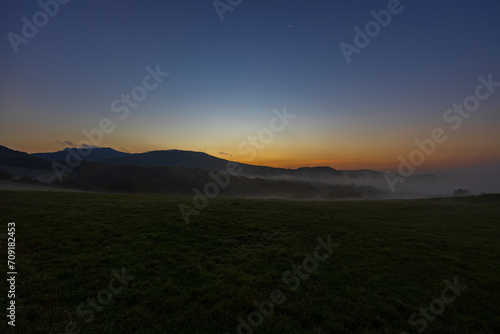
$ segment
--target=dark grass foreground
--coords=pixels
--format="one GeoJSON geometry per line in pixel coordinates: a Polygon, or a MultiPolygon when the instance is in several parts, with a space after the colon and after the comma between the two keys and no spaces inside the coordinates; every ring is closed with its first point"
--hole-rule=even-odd
{"type": "MultiPolygon", "coordinates": [[[[238,317],[247,320],[249,315],[257,310],[253,303],[268,300],[273,289],[281,289],[286,299],[260,326],[240,329],[241,333],[397,333],[403,331],[414,333],[425,328],[425,333],[500,333],[500,197],[494,195],[463,199],[315,202],[231,199],[215,199],[187,226],[177,208],[181,202],[192,206],[192,198],[155,195],[113,195],[80,193],[0,192],[1,249],[2,263],[6,262],[6,244],[7,222],[16,221],[17,310],[15,331],[6,324],[7,286],[5,278],[1,286],[2,328],[15,333],[237,333],[238,317]],[[293,290],[294,284],[283,282],[282,275],[315,251],[318,236],[325,240],[329,234],[340,246],[293,290]],[[437,317],[429,310],[426,317],[416,313],[410,325],[409,318],[422,307],[425,311],[446,287],[444,280],[453,282],[456,276],[460,285],[468,285],[437,317]],[[127,271],[126,287],[114,278],[113,269],[122,274],[122,267],[127,271]]],[[[451,299],[455,293],[448,291],[445,297],[451,299]]]]}

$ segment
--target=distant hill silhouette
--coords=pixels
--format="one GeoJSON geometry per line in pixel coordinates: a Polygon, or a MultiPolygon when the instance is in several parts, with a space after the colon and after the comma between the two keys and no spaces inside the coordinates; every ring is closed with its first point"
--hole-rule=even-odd
{"type": "MultiPolygon", "coordinates": [[[[202,186],[204,182],[210,182],[209,171],[226,171],[228,164],[237,164],[240,172],[228,188],[223,191],[225,195],[264,196],[266,192],[283,198],[288,191],[293,198],[351,198],[378,198],[389,195],[387,181],[384,173],[367,169],[359,170],[337,170],[328,166],[291,169],[252,165],[234,162],[212,156],[202,152],[175,150],[163,150],[132,154],[118,151],[111,148],[93,148],[86,150],[71,148],[56,152],[29,154],[0,146],[0,165],[15,178],[27,177],[51,184],[56,177],[52,164],[57,161],[64,166],[67,157],[76,153],[83,159],[82,163],[76,166],[72,165],[64,175],[63,183],[81,188],[123,191],[147,191],[160,192],[167,191],[186,194],[192,192],[193,186],[202,186]],[[17,170],[18,166],[28,170],[17,170]]],[[[421,194],[432,194],[437,184],[444,180],[429,174],[409,176],[399,188],[397,196],[408,198],[417,197],[421,194]]]]}
{"type": "MultiPolygon", "coordinates": [[[[124,165],[150,167],[174,167],[197,168],[204,170],[225,170],[228,163],[232,162],[225,159],[218,158],[202,152],[179,150],[161,150],[131,154],[117,151],[110,148],[94,148],[89,156],[80,155],[83,161],[93,162],[97,162],[115,166],[124,165]]],[[[238,163],[242,170],[240,176],[267,178],[308,178],[317,179],[325,177],[340,176],[341,172],[329,167],[306,167],[295,169],[290,169],[261,166],[238,163]]],[[[32,155],[49,160],[65,160],[69,150],[75,150],[78,154],[81,149],[72,149],[68,148],[64,150],[50,153],[38,153],[32,155]]],[[[380,174],[379,172],[369,171],[372,173],[380,174]]]]}
{"type": "Polygon", "coordinates": [[[83,161],[98,162],[107,159],[117,158],[124,157],[131,154],[128,153],[117,151],[111,148],[106,147],[104,148],[91,148],[87,149],[73,148],[66,148],[60,151],[47,153],[36,153],[32,154],[33,156],[53,161],[59,160],[64,161],[70,150],[75,151],[81,157],[83,161]]]}
{"type": "Polygon", "coordinates": [[[38,169],[45,170],[52,169],[50,161],[45,160],[31,155],[27,153],[14,150],[8,148],[0,145],[0,165],[10,166],[15,167],[33,169],[38,169]]]}
{"type": "Polygon", "coordinates": [[[125,156],[106,159],[99,161],[102,163],[113,165],[129,165],[155,167],[175,167],[198,168],[206,170],[222,170],[226,168],[227,160],[222,159],[200,152],[176,150],[161,150],[157,151],[152,151],[144,153],[132,154],[125,156]]]}
{"type": "MultiPolygon", "coordinates": [[[[201,152],[178,150],[161,150],[131,154],[117,151],[110,148],[94,148],[88,156],[80,155],[83,161],[90,162],[96,162],[116,166],[167,167],[174,167],[197,168],[203,170],[216,170],[225,171],[228,163],[236,163],[201,152]]],[[[238,163],[241,170],[240,177],[270,179],[276,181],[311,182],[315,183],[344,184],[368,185],[386,189],[386,181],[383,173],[371,170],[337,170],[327,166],[313,167],[303,167],[296,169],[279,168],[238,163]]],[[[36,153],[35,156],[51,160],[65,160],[69,150],[74,150],[79,153],[79,149],[68,149],[51,153],[36,153]]]]}
{"type": "MultiPolygon", "coordinates": [[[[198,168],[204,170],[225,170],[228,163],[233,162],[224,159],[218,158],[202,152],[187,151],[179,150],[161,150],[129,155],[116,158],[102,160],[98,162],[113,165],[126,165],[150,167],[175,167],[198,168]]],[[[329,167],[304,167],[296,169],[290,169],[253,165],[238,163],[242,170],[241,176],[265,178],[313,178],[340,176],[341,172],[329,167]]],[[[370,172],[381,174],[378,172],[370,171],[370,172]]]]}

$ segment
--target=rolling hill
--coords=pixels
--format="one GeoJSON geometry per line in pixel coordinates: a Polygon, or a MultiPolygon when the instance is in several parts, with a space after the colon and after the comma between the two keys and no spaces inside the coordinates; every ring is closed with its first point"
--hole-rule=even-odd
{"type": "Polygon", "coordinates": [[[108,147],[102,148],[91,148],[87,149],[73,148],[66,148],[63,150],[55,152],[41,153],[35,153],[31,155],[48,160],[54,161],[61,160],[59,161],[65,160],[69,152],[73,151],[79,155],[84,161],[97,162],[107,159],[119,158],[124,157],[130,155],[129,153],[121,152],[108,147]]]}
{"type": "Polygon", "coordinates": [[[48,170],[52,169],[50,162],[44,159],[42,159],[24,152],[14,150],[0,145],[0,165],[23,168],[31,169],[35,169],[48,170]]]}
{"type": "Polygon", "coordinates": [[[407,198],[434,196],[440,193],[451,193],[458,185],[427,174],[410,176],[392,195],[389,191],[385,173],[368,169],[358,170],[337,170],[328,166],[291,169],[252,165],[221,159],[202,152],[175,150],[163,150],[132,154],[115,150],[111,148],[92,148],[86,150],[71,148],[56,152],[29,154],[12,150],[2,146],[0,150],[0,165],[16,179],[23,177],[31,178],[47,183],[53,183],[56,178],[52,168],[53,161],[72,167],[65,172],[63,183],[68,186],[94,190],[117,191],[162,192],[186,194],[192,192],[194,187],[202,187],[210,180],[210,171],[226,171],[228,165],[236,163],[239,172],[230,187],[221,192],[228,196],[270,196],[290,198],[378,198],[382,197],[407,198]],[[76,155],[80,156],[82,161],[75,164],[67,164],[67,157],[76,155]]]}

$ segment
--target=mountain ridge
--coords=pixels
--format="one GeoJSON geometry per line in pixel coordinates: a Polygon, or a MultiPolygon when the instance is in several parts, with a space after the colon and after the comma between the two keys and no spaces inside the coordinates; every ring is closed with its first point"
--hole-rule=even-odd
{"type": "MultiPolygon", "coordinates": [[[[231,164],[238,169],[237,177],[247,178],[247,186],[251,188],[250,183],[257,187],[264,181],[292,183],[306,187],[313,187],[325,189],[331,186],[348,186],[354,192],[355,187],[370,187],[385,192],[389,191],[386,173],[369,169],[353,170],[338,170],[329,166],[301,167],[294,169],[252,165],[237,162],[215,157],[204,152],[189,151],[176,149],[151,151],[142,153],[121,152],[108,147],[101,148],[97,147],[84,149],[78,148],[66,148],[60,151],[29,154],[0,146],[0,165],[15,165],[31,169],[35,169],[32,161],[37,161],[39,166],[43,166],[46,172],[42,179],[39,172],[32,171],[35,178],[44,182],[53,182],[57,175],[53,169],[54,161],[58,161],[60,165],[69,167],[64,172],[65,182],[76,177],[79,181],[83,180],[79,174],[84,170],[91,173],[97,172],[100,176],[92,179],[89,184],[96,181],[100,184],[108,183],[107,179],[118,184],[122,181],[117,179],[111,174],[117,173],[125,178],[135,179],[137,184],[147,184],[150,189],[155,188],[150,183],[152,177],[151,173],[156,173],[157,168],[169,168],[170,172],[165,170],[158,174],[157,181],[160,174],[169,177],[170,182],[176,182],[171,177],[176,173],[184,178],[184,185],[192,184],[188,178],[196,179],[200,172],[205,173],[198,180],[205,178],[212,171],[220,171],[225,172],[231,164]],[[13,161],[12,155],[18,160],[13,161]],[[46,175],[48,171],[52,175],[46,175]]],[[[416,192],[412,189],[419,189],[419,193],[429,194],[428,188],[438,181],[433,174],[424,174],[407,177],[399,186],[398,194],[411,194],[416,192]]],[[[23,175],[14,169],[4,167],[13,177],[18,178],[26,175],[31,176],[25,170],[23,175]]]]}
{"type": "Polygon", "coordinates": [[[97,162],[109,158],[113,158],[125,156],[131,154],[124,152],[118,151],[109,147],[102,147],[80,148],[72,148],[68,147],[62,150],[54,152],[50,152],[34,153],[30,155],[52,161],[61,160],[65,160],[67,155],[72,151],[76,152],[82,159],[84,161],[97,162]]]}

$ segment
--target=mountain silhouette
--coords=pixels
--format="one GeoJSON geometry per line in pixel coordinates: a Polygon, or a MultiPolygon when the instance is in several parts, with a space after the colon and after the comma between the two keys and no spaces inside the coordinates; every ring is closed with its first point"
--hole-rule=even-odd
{"type": "Polygon", "coordinates": [[[280,180],[300,180],[306,182],[325,182],[332,183],[358,181],[365,179],[376,179],[384,183],[383,173],[371,170],[340,171],[327,166],[309,167],[303,167],[295,169],[280,168],[239,163],[212,156],[203,152],[180,150],[159,150],[142,153],[136,153],[132,154],[118,151],[111,148],[90,148],[91,153],[87,155],[88,150],[69,148],[61,151],[48,153],[37,153],[32,155],[49,160],[64,161],[69,153],[78,153],[83,161],[101,163],[116,166],[122,165],[148,167],[172,167],[197,168],[203,170],[214,170],[225,171],[229,163],[237,164],[241,171],[239,175],[244,177],[280,180]]]}
{"type": "Polygon", "coordinates": [[[223,159],[218,158],[202,152],[175,150],[159,150],[144,153],[130,154],[126,156],[104,159],[98,162],[113,165],[129,165],[155,167],[176,167],[197,168],[207,170],[224,170],[228,161],[223,159]]]}
{"type": "Polygon", "coordinates": [[[0,165],[15,167],[33,169],[38,169],[47,170],[52,168],[50,162],[27,153],[19,151],[13,150],[4,146],[0,146],[0,165]]]}
{"type": "MultiPolygon", "coordinates": [[[[359,192],[366,197],[378,197],[381,193],[373,190],[388,191],[387,179],[384,172],[366,169],[358,170],[337,170],[328,166],[310,167],[303,167],[295,169],[281,168],[245,164],[223,159],[201,152],[178,150],[161,150],[134,154],[118,151],[111,148],[93,148],[85,149],[69,148],[55,152],[30,154],[13,150],[0,145],[0,168],[12,174],[14,178],[28,177],[49,183],[56,178],[56,170],[53,164],[57,160],[61,166],[69,166],[64,173],[64,182],[82,187],[93,187],[100,190],[107,183],[106,189],[148,189],[156,192],[173,186],[178,178],[184,181],[175,188],[190,191],[195,183],[199,183],[203,180],[208,180],[210,171],[227,171],[229,166],[236,166],[238,181],[231,182],[233,190],[228,191],[233,194],[237,193],[238,184],[252,193],[273,189],[281,189],[280,194],[287,189],[291,190],[290,186],[284,187],[283,184],[294,183],[298,188],[293,188],[295,194],[299,194],[298,189],[303,189],[305,193],[309,193],[308,198],[315,198],[311,189],[322,189],[323,197],[333,198],[350,196],[359,192]],[[76,155],[81,158],[81,162],[74,165],[76,155]],[[31,170],[32,172],[15,170],[19,167],[31,170]],[[128,181],[132,181],[137,187],[131,187],[128,181]],[[155,184],[163,184],[161,188],[156,188],[155,184]]],[[[432,194],[438,183],[442,183],[444,191],[448,192],[449,185],[442,182],[447,181],[430,174],[417,174],[409,177],[399,187],[398,196],[417,197],[419,193],[432,194]]]]}
{"type": "Polygon", "coordinates": [[[63,150],[55,152],[43,153],[36,153],[32,154],[33,156],[44,159],[54,161],[59,160],[63,162],[71,151],[75,152],[81,157],[83,161],[98,162],[107,159],[117,158],[126,156],[131,154],[127,153],[118,151],[108,147],[101,148],[99,147],[85,149],[81,148],[66,148],[63,150]]]}

